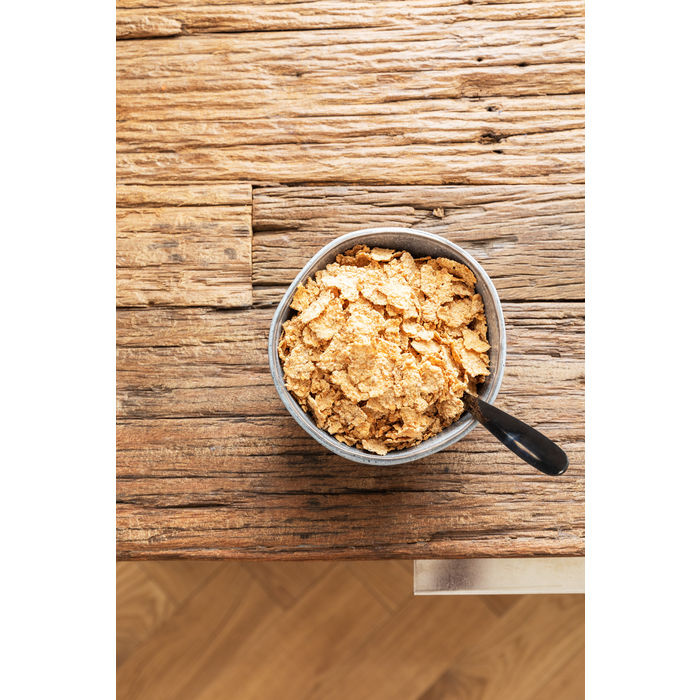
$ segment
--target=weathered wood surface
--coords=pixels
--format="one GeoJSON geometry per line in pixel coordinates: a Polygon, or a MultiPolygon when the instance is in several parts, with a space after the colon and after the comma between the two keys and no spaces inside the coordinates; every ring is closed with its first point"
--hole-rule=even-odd
{"type": "Polygon", "coordinates": [[[117,406],[117,550],[119,558],[359,558],[583,554],[583,296],[583,8],[581,2],[425,0],[343,3],[332,0],[273,2],[118,0],[117,59],[117,406]],[[481,429],[434,457],[388,471],[347,463],[321,449],[289,417],[272,386],[267,365],[267,333],[274,306],[297,270],[327,240],[352,229],[382,225],[414,226],[443,235],[472,251],[495,281],[503,300],[508,330],[508,361],[498,404],[543,429],[565,447],[573,464],[565,476],[551,480],[521,463],[481,429]]]}
{"type": "MultiPolygon", "coordinates": [[[[267,342],[273,308],[235,310],[162,308],[155,310],[123,309],[117,315],[118,416],[122,418],[237,416],[243,418],[254,416],[287,415],[274,389],[268,367],[267,342]]],[[[513,410],[542,411],[541,419],[552,408],[558,416],[568,409],[568,400],[580,390],[583,376],[583,305],[578,303],[505,303],[504,310],[507,326],[508,360],[500,404],[522,398],[523,405],[508,404],[513,410]],[[506,391],[509,380],[514,385],[506,391]]]]}
{"type": "Polygon", "coordinates": [[[584,187],[577,185],[543,187],[534,186],[461,187],[457,186],[393,187],[276,187],[256,189],[254,202],[256,233],[253,242],[253,281],[254,285],[289,284],[311,256],[321,247],[337,236],[357,229],[384,226],[414,227],[442,235],[470,251],[486,269],[503,300],[584,299],[584,187]]]}
{"type": "Polygon", "coordinates": [[[498,2],[491,0],[425,0],[381,0],[312,0],[303,4],[295,1],[251,2],[233,2],[229,0],[195,0],[186,4],[170,0],[117,0],[117,37],[123,39],[219,32],[240,32],[274,30],[343,29],[362,27],[400,27],[425,21],[434,22],[438,20],[448,25],[454,21],[473,20],[553,19],[583,16],[583,1],[526,0],[498,2]]]}
{"type": "MultiPolygon", "coordinates": [[[[358,108],[358,113],[345,114],[338,108],[328,104],[327,113],[303,114],[305,107],[288,105],[290,114],[265,115],[259,105],[249,105],[254,114],[248,119],[233,118],[230,98],[222,96],[223,103],[212,104],[208,120],[192,121],[199,106],[182,104],[179,100],[166,105],[168,118],[163,120],[161,107],[137,120],[124,120],[119,127],[120,151],[124,153],[155,152],[177,142],[184,148],[233,148],[252,144],[259,147],[306,145],[329,145],[359,138],[363,142],[352,144],[353,149],[427,144],[442,145],[444,149],[459,143],[470,144],[481,153],[511,155],[524,152],[525,137],[559,138],[563,145],[572,136],[569,131],[581,132],[584,122],[582,94],[531,97],[502,97],[457,101],[437,98],[421,112],[413,99],[358,108]]],[[[135,113],[134,103],[129,101],[123,113],[127,115],[135,113]]]]}
{"type": "Polygon", "coordinates": [[[170,184],[130,185],[118,184],[117,189],[117,207],[190,206],[223,205],[252,206],[252,189],[249,184],[237,183],[208,183],[206,184],[170,184]]]}
{"type": "Polygon", "coordinates": [[[526,303],[505,305],[510,356],[498,404],[547,431],[570,453],[571,468],[563,478],[542,478],[479,428],[459,444],[430,458],[389,470],[347,463],[322,449],[298,427],[277,398],[267,367],[266,344],[272,309],[218,311],[207,309],[118,310],[118,452],[119,552],[122,557],[194,556],[201,557],[267,557],[515,556],[524,552],[581,554],[583,525],[583,309],[580,303],[526,303]]]}
{"type": "Polygon", "coordinates": [[[583,18],[578,16],[553,19],[457,19],[437,13],[432,23],[407,21],[395,27],[202,35],[117,43],[117,173],[122,183],[230,180],[256,183],[345,182],[385,184],[439,184],[570,183],[583,181],[583,18]]]}
{"type": "Polygon", "coordinates": [[[176,19],[151,13],[123,13],[117,9],[117,39],[148,38],[179,35],[182,31],[182,23],[176,19]]]}
{"type": "Polygon", "coordinates": [[[131,209],[121,208],[117,210],[117,306],[176,305],[202,305],[232,307],[248,306],[252,303],[251,266],[251,221],[250,206],[171,206],[165,207],[131,209]]]}

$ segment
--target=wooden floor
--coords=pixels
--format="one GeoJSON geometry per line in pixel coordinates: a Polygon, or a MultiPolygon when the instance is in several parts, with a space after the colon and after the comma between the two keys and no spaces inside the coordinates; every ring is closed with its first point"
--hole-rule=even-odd
{"type": "Polygon", "coordinates": [[[584,596],[413,597],[412,592],[412,564],[404,561],[348,562],[278,562],[270,563],[169,561],[165,562],[125,562],[117,564],[117,697],[159,699],[320,699],[443,700],[447,699],[562,700],[584,698],[584,596]]]}

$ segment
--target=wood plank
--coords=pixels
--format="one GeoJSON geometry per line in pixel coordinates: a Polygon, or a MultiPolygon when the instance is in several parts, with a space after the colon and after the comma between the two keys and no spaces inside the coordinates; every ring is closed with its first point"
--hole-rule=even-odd
{"type": "Polygon", "coordinates": [[[117,670],[117,697],[132,700],[140,698],[182,698],[193,697],[194,689],[198,689],[239,649],[245,645],[248,637],[255,629],[274,619],[280,612],[253,578],[241,567],[223,566],[220,571],[153,635],[139,648],[139,653],[131,655],[117,670]],[[211,600],[216,600],[219,605],[212,605],[211,600]]]}
{"type": "Polygon", "coordinates": [[[124,13],[117,9],[116,35],[118,39],[128,38],[132,39],[171,36],[180,34],[182,30],[181,21],[162,15],[138,13],[124,13]]]}
{"type": "MultiPolygon", "coordinates": [[[[117,346],[122,347],[132,347],[137,348],[202,346],[209,344],[235,343],[236,355],[242,352],[254,362],[256,354],[260,354],[256,364],[262,364],[266,352],[264,323],[271,321],[271,312],[258,312],[201,307],[179,308],[117,309],[117,346]]],[[[286,287],[274,289],[281,296],[286,287]]]]}
{"type": "MultiPolygon", "coordinates": [[[[117,350],[118,417],[123,418],[170,418],[226,416],[236,420],[260,416],[262,426],[269,417],[287,415],[271,382],[267,354],[267,341],[273,309],[263,308],[216,313],[206,309],[160,310],[147,313],[139,310],[122,310],[118,315],[118,335],[120,342],[129,344],[117,350]]],[[[504,308],[507,329],[508,357],[501,403],[548,421],[546,412],[551,410],[563,420],[578,420],[577,412],[582,394],[584,309],[581,303],[505,303],[504,308]]]]}
{"type": "Polygon", "coordinates": [[[117,157],[119,177],[128,182],[153,178],[224,179],[228,177],[264,184],[271,182],[297,183],[304,181],[315,183],[344,182],[375,184],[394,183],[417,183],[512,184],[529,183],[550,184],[583,182],[583,130],[573,130],[562,135],[548,134],[514,137],[508,148],[496,148],[487,144],[388,145],[376,147],[366,144],[359,146],[353,135],[335,144],[307,145],[303,144],[257,145],[188,149],[175,142],[167,144],[169,151],[157,152],[119,153],[117,157]]]}
{"type": "Polygon", "coordinates": [[[583,19],[457,20],[442,24],[439,13],[425,21],[417,18],[398,27],[185,36],[164,40],[119,42],[117,52],[118,122],[118,179],[124,183],[231,180],[259,183],[332,182],[420,184],[570,183],[583,181],[583,105],[566,97],[583,91],[583,19]],[[529,99],[522,106],[508,96],[529,99]]]}
{"type": "Polygon", "coordinates": [[[522,463],[480,428],[456,445],[428,459],[387,470],[349,463],[325,451],[303,432],[287,414],[270,382],[265,348],[271,309],[218,312],[200,309],[121,310],[118,315],[119,335],[128,344],[118,349],[119,424],[118,429],[118,552],[120,557],[355,558],[583,554],[583,304],[574,303],[505,304],[510,354],[498,404],[558,439],[570,455],[571,467],[565,476],[549,480],[522,463]]]}
{"type": "MultiPolygon", "coordinates": [[[[147,42],[119,42],[117,46],[118,70],[118,94],[138,95],[143,88],[153,90],[163,84],[166,92],[178,86],[189,86],[191,91],[223,91],[226,85],[255,88],[253,78],[262,74],[303,78],[324,70],[336,71],[345,84],[353,74],[347,64],[356,69],[358,78],[408,67],[407,60],[418,60],[415,71],[430,69],[445,70],[453,68],[471,69],[508,66],[525,68],[553,64],[583,64],[583,16],[562,18],[549,22],[508,18],[496,21],[470,20],[443,21],[439,15],[431,14],[429,21],[404,21],[401,26],[388,28],[363,28],[309,32],[301,31],[223,35],[185,36],[147,42]],[[298,59],[298,65],[289,65],[289,58],[298,59]],[[212,79],[214,84],[204,84],[204,78],[212,79]],[[339,59],[346,59],[346,66],[339,65],[339,59]],[[242,71],[236,82],[236,71],[242,71]]],[[[547,89],[539,94],[564,94],[559,90],[547,89]]],[[[325,87],[334,88],[328,80],[325,87]]]]}
{"type": "Polygon", "coordinates": [[[504,300],[548,299],[582,299],[584,295],[584,189],[582,185],[532,186],[470,186],[360,187],[356,186],[264,187],[255,190],[253,202],[253,285],[289,284],[310,257],[333,238],[357,229],[385,226],[414,227],[444,236],[472,253],[486,269],[504,300]]]}
{"type": "Polygon", "coordinates": [[[500,146],[506,149],[522,135],[550,134],[584,127],[583,96],[577,90],[516,96],[489,94],[472,96],[435,94],[427,100],[415,95],[392,100],[366,97],[365,102],[359,102],[359,96],[342,104],[339,100],[317,102],[303,101],[295,102],[296,91],[288,89],[275,97],[279,112],[272,119],[260,102],[237,103],[230,94],[218,94],[216,102],[204,92],[194,91],[187,95],[173,94],[168,102],[153,103],[151,113],[144,110],[158,95],[141,100],[139,95],[130,96],[119,111],[118,148],[123,152],[164,148],[169,140],[177,139],[188,147],[212,144],[220,147],[243,146],[253,141],[254,145],[327,144],[361,138],[364,143],[374,146],[383,142],[395,146],[426,143],[446,147],[461,141],[490,146],[495,153],[500,146]],[[202,109],[207,119],[196,121],[202,109]]]}
{"type": "MultiPolygon", "coordinates": [[[[352,474],[340,460],[313,453],[307,445],[301,445],[306,457],[292,456],[265,476],[236,474],[221,478],[147,478],[118,480],[117,553],[120,559],[190,558],[277,559],[361,559],[537,556],[554,555],[583,556],[583,451],[555,435],[563,444],[574,464],[556,485],[499,455],[484,457],[484,449],[475,435],[440,455],[440,459],[388,476],[377,469],[352,474]]],[[[263,471],[259,460],[238,467],[245,472],[263,471]]]]}
{"type": "Polygon", "coordinates": [[[253,306],[256,308],[277,307],[288,287],[285,285],[273,285],[269,286],[253,286],[253,306]]]}
{"type": "Polygon", "coordinates": [[[250,206],[223,206],[169,207],[117,209],[117,305],[124,306],[173,305],[177,306],[196,305],[231,307],[249,306],[252,302],[251,225],[250,206]]]}
{"type": "Polygon", "coordinates": [[[467,3],[460,0],[422,0],[378,2],[354,1],[350,12],[347,2],[336,0],[311,0],[305,3],[291,2],[237,2],[229,0],[191,0],[186,4],[170,0],[117,0],[117,38],[134,38],[166,36],[180,33],[237,32],[275,30],[296,30],[365,27],[402,27],[408,22],[433,20],[438,17],[444,22],[473,19],[491,20],[510,19],[549,19],[562,17],[583,16],[583,1],[564,2],[551,0],[522,0],[518,2],[496,3],[491,0],[473,0],[467,3]]]}
{"type": "MultiPolygon", "coordinates": [[[[456,143],[470,144],[474,153],[515,155],[522,152],[525,136],[531,140],[538,137],[570,143],[566,132],[581,131],[584,126],[584,98],[582,94],[500,97],[469,100],[435,99],[418,111],[414,100],[364,106],[358,114],[343,105],[343,112],[323,105],[320,113],[308,113],[309,104],[302,105],[306,111],[298,114],[295,107],[287,105],[290,112],[270,117],[258,112],[247,114],[248,108],[242,107],[245,116],[239,116],[227,102],[214,104],[211,111],[206,107],[207,120],[191,121],[194,105],[169,104],[167,114],[145,115],[159,118],[148,121],[129,121],[119,125],[119,151],[125,153],[164,150],[174,141],[187,148],[215,147],[228,149],[254,144],[258,146],[328,145],[360,139],[365,147],[420,145],[427,144],[440,146],[446,151],[456,143]]],[[[581,142],[571,148],[581,149],[581,142]]]]}
{"type": "Polygon", "coordinates": [[[143,185],[137,184],[131,185],[117,184],[117,206],[122,207],[196,206],[211,205],[225,205],[252,206],[252,189],[250,185],[244,183],[157,184],[143,185]]]}
{"type": "Polygon", "coordinates": [[[274,625],[269,625],[248,636],[246,644],[234,655],[227,652],[228,664],[220,666],[209,682],[203,685],[198,696],[210,700],[235,698],[307,698],[319,675],[328,668],[332,660],[360,647],[374,628],[388,618],[388,614],[367,590],[347,572],[345,566],[336,564],[315,586],[312,593],[304,597],[274,625]]]}
{"type": "Polygon", "coordinates": [[[167,593],[170,598],[177,606],[181,605],[193,595],[196,591],[207,583],[225,564],[218,562],[204,562],[180,560],[158,562],[142,561],[140,565],[144,574],[161,589],[167,593]]]}

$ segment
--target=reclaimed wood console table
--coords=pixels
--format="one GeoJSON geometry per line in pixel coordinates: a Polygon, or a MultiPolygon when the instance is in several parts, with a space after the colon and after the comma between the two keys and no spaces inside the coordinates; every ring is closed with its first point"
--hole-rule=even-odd
{"type": "Polygon", "coordinates": [[[119,559],[186,558],[306,559],[582,556],[584,551],[584,29],[583,2],[469,0],[254,2],[223,0],[117,0],[117,555],[119,559]],[[479,426],[462,442],[428,459],[386,469],[349,463],[325,451],[299,428],[281,404],[269,376],[266,341],[274,306],[305,261],[329,239],[355,229],[389,225],[413,227],[443,235],[473,253],[491,276],[502,299],[507,326],[508,358],[498,404],[561,442],[572,462],[565,476],[550,479],[521,462],[479,426]]]}

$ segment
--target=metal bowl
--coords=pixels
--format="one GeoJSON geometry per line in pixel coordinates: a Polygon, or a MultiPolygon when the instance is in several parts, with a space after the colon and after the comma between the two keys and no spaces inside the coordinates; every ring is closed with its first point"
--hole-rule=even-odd
{"type": "Polygon", "coordinates": [[[292,282],[279,304],[272,319],[268,347],[270,369],[276,389],[285,407],[301,427],[322,445],[339,456],[355,462],[374,465],[402,464],[434,454],[461,439],[475,427],[476,423],[469,413],[465,413],[454,423],[436,435],[413,447],[392,451],[385,455],[379,455],[341,443],[326,431],[318,427],[311,416],[305,412],[285,387],[283,372],[277,349],[283,324],[294,313],[290,306],[296,287],[335,260],[337,255],[358,244],[409,251],[415,257],[445,257],[466,264],[476,276],[476,290],[483,298],[487,322],[491,373],[480,387],[480,397],[490,403],[494,402],[502,381],[506,354],[505,323],[498,294],[489,277],[473,257],[461,248],[440,236],[418,230],[393,227],[383,227],[355,231],[334,239],[313,256],[292,282]]]}

